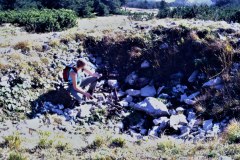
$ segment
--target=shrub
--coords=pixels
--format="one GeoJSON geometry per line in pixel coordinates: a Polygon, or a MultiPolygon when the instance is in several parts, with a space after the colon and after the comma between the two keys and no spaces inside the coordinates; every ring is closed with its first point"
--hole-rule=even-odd
{"type": "Polygon", "coordinates": [[[92,144],[92,147],[95,148],[100,148],[104,143],[104,139],[101,137],[96,137],[92,144]]]}
{"type": "Polygon", "coordinates": [[[51,10],[47,9],[41,10],[32,9],[34,10],[21,10],[15,11],[17,10],[8,11],[4,11],[0,12],[0,24],[7,23],[17,24],[20,26],[24,26],[27,31],[42,32],[46,32],[61,31],[72,27],[76,25],[76,21],[77,17],[75,12],[70,10],[63,9],[55,10],[56,9],[51,10]]]}
{"type": "Polygon", "coordinates": [[[12,135],[9,136],[5,137],[4,136],[5,142],[5,144],[11,149],[19,150],[21,146],[22,141],[19,135],[20,134],[16,134],[12,135]]]}
{"type": "Polygon", "coordinates": [[[233,143],[239,143],[240,141],[240,122],[239,122],[235,120],[233,120],[228,126],[225,133],[226,139],[228,142],[233,143]]]}
{"type": "Polygon", "coordinates": [[[111,145],[117,147],[121,147],[121,148],[125,146],[126,144],[126,143],[125,139],[121,138],[115,138],[114,140],[113,138],[111,145]]]}
{"type": "Polygon", "coordinates": [[[21,154],[17,153],[11,153],[8,158],[8,160],[27,160],[27,158],[22,156],[21,154]]]}
{"type": "Polygon", "coordinates": [[[239,7],[235,7],[231,6],[227,7],[219,7],[213,6],[201,5],[199,6],[188,6],[178,7],[171,9],[168,7],[163,8],[159,9],[158,18],[164,18],[168,17],[173,18],[184,18],[182,19],[189,18],[194,18],[208,20],[224,20],[229,22],[233,21],[234,22],[240,22],[239,14],[240,15],[239,7]]]}
{"type": "Polygon", "coordinates": [[[32,46],[30,42],[26,41],[22,42],[18,42],[14,47],[15,50],[19,50],[19,49],[24,52],[29,52],[31,50],[32,46]]]}

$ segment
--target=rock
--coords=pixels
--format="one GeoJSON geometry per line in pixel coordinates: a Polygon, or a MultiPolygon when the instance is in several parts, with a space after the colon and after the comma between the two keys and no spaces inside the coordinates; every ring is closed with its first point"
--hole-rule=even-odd
{"type": "Polygon", "coordinates": [[[81,109],[79,117],[81,118],[90,117],[91,113],[90,109],[91,111],[91,106],[87,105],[83,105],[82,104],[81,109]]]}
{"type": "Polygon", "coordinates": [[[126,107],[130,104],[125,100],[121,100],[123,101],[118,102],[122,107],[126,107]]]}
{"type": "Polygon", "coordinates": [[[189,99],[185,99],[184,102],[189,105],[193,105],[196,104],[197,101],[196,101],[189,99]]]}
{"type": "Polygon", "coordinates": [[[161,44],[159,48],[162,49],[168,49],[169,47],[170,46],[166,43],[162,43],[164,44],[161,44]]]}
{"type": "Polygon", "coordinates": [[[120,129],[121,130],[125,129],[124,128],[124,124],[122,122],[118,122],[116,125],[116,127],[120,129]]]}
{"type": "Polygon", "coordinates": [[[188,114],[187,120],[190,121],[194,119],[196,119],[196,113],[192,112],[194,111],[189,111],[188,114]]]}
{"type": "Polygon", "coordinates": [[[8,81],[2,81],[1,83],[0,81],[0,86],[5,87],[10,87],[10,83],[9,85],[8,81]]]}
{"type": "Polygon", "coordinates": [[[9,77],[8,76],[4,76],[2,77],[1,78],[1,82],[8,81],[9,79],[9,77]]]}
{"type": "Polygon", "coordinates": [[[172,115],[170,118],[170,127],[175,128],[173,129],[178,130],[181,126],[181,124],[187,124],[188,123],[186,119],[186,116],[182,114],[178,114],[176,115],[172,115]]]}
{"type": "Polygon", "coordinates": [[[179,84],[175,87],[173,87],[172,91],[175,93],[180,93],[178,92],[184,93],[184,92],[187,88],[187,86],[183,86],[179,84]]]}
{"type": "Polygon", "coordinates": [[[136,73],[134,72],[131,73],[131,74],[126,77],[125,82],[126,83],[127,83],[131,85],[133,85],[137,79],[138,77],[136,73]]]}
{"type": "Polygon", "coordinates": [[[169,118],[165,117],[161,117],[157,119],[154,119],[153,121],[154,125],[157,125],[162,123],[170,121],[169,120],[169,118]]]}
{"type": "Polygon", "coordinates": [[[141,129],[140,132],[141,135],[146,135],[148,131],[147,129],[141,129]]]}
{"type": "Polygon", "coordinates": [[[170,97],[168,94],[164,93],[161,94],[157,97],[159,98],[166,99],[170,97]]]}
{"type": "Polygon", "coordinates": [[[145,87],[141,89],[141,96],[146,97],[152,97],[156,95],[156,90],[154,86],[147,85],[149,86],[145,86],[145,87]]]}
{"type": "Polygon", "coordinates": [[[168,110],[166,105],[157,99],[152,97],[149,97],[145,98],[145,100],[141,102],[134,105],[134,109],[139,110],[145,112],[150,115],[153,116],[165,116],[169,115],[168,110]]]}
{"type": "Polygon", "coordinates": [[[33,119],[25,120],[25,124],[28,126],[26,127],[37,130],[39,127],[40,129],[41,124],[40,120],[37,118],[33,119]]]}
{"type": "Polygon", "coordinates": [[[141,92],[140,90],[128,89],[127,91],[126,89],[126,93],[131,96],[140,96],[141,92]]]}
{"type": "Polygon", "coordinates": [[[203,84],[203,87],[210,87],[218,85],[222,83],[222,81],[220,77],[217,77],[217,78],[209,80],[209,81],[203,84]]]}
{"type": "Polygon", "coordinates": [[[208,131],[212,129],[213,125],[212,121],[213,123],[213,119],[209,119],[211,120],[207,120],[203,122],[203,130],[207,132],[208,131]]]}
{"type": "Polygon", "coordinates": [[[226,41],[228,39],[224,36],[222,36],[219,32],[218,34],[218,38],[219,36],[220,40],[226,41]]]}
{"type": "Polygon", "coordinates": [[[151,129],[153,130],[149,130],[148,135],[150,136],[154,136],[158,137],[159,135],[159,126],[155,126],[151,129]]]}
{"type": "Polygon", "coordinates": [[[117,94],[118,97],[122,97],[126,95],[126,93],[122,91],[118,91],[117,94]]]}
{"type": "Polygon", "coordinates": [[[150,63],[146,60],[141,64],[141,68],[149,68],[150,67],[150,63]]]}
{"type": "Polygon", "coordinates": [[[183,138],[189,135],[190,131],[190,128],[187,126],[181,126],[180,128],[180,132],[181,132],[178,138],[183,138]]]}
{"type": "Polygon", "coordinates": [[[215,125],[214,123],[212,130],[214,134],[215,135],[219,134],[221,132],[220,125],[221,124],[217,123],[215,125]]]}
{"type": "Polygon", "coordinates": [[[129,103],[133,101],[133,97],[129,95],[128,95],[123,99],[127,102],[129,102],[129,103]]]}
{"type": "Polygon", "coordinates": [[[178,112],[183,112],[185,110],[181,107],[177,107],[176,110],[178,112]]]}
{"type": "Polygon", "coordinates": [[[194,93],[189,96],[188,95],[188,99],[195,99],[200,93],[201,92],[196,92],[194,93]]]}
{"type": "Polygon", "coordinates": [[[108,80],[108,85],[113,88],[118,88],[118,81],[116,80],[108,80]]]}
{"type": "Polygon", "coordinates": [[[165,87],[166,86],[162,86],[158,88],[157,93],[159,95],[165,87]]]}
{"type": "Polygon", "coordinates": [[[219,160],[232,160],[232,158],[227,156],[221,156],[220,155],[219,160]]]}
{"type": "Polygon", "coordinates": [[[188,79],[188,82],[192,83],[196,81],[197,77],[199,72],[197,70],[193,72],[188,79]]]}

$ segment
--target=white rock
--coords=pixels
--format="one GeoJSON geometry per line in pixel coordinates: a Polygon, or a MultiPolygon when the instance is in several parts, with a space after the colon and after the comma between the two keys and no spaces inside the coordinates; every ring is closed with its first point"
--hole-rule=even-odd
{"type": "Polygon", "coordinates": [[[164,122],[168,122],[169,120],[169,118],[165,117],[161,117],[157,119],[154,119],[153,121],[154,125],[157,125],[164,122]]]}
{"type": "Polygon", "coordinates": [[[191,82],[195,82],[198,74],[198,71],[197,70],[193,72],[188,79],[188,82],[193,83],[191,82]]]}
{"type": "Polygon", "coordinates": [[[193,105],[196,104],[196,101],[189,99],[185,99],[184,102],[189,105],[193,105]]]}
{"type": "Polygon", "coordinates": [[[217,78],[209,80],[209,81],[203,84],[203,87],[210,87],[218,85],[222,83],[222,81],[220,77],[217,77],[217,78]]]}
{"type": "Polygon", "coordinates": [[[118,122],[116,125],[116,127],[120,128],[118,129],[123,129],[124,128],[124,124],[122,122],[118,122]]]}
{"type": "Polygon", "coordinates": [[[150,63],[146,60],[141,64],[141,68],[149,68],[150,67],[150,63]]]}
{"type": "Polygon", "coordinates": [[[213,125],[212,121],[213,123],[213,119],[209,119],[211,120],[207,120],[203,122],[203,130],[207,132],[208,131],[212,129],[213,125]]]}
{"type": "Polygon", "coordinates": [[[117,88],[118,86],[118,81],[116,80],[110,79],[112,80],[108,80],[108,85],[113,88],[117,88]]]}
{"type": "Polygon", "coordinates": [[[221,132],[220,125],[221,124],[218,123],[214,124],[212,129],[214,134],[216,135],[221,132]]]}
{"type": "Polygon", "coordinates": [[[148,135],[153,136],[154,136],[158,137],[159,133],[159,126],[154,126],[152,130],[149,130],[148,135]]]}
{"type": "Polygon", "coordinates": [[[139,110],[145,112],[150,115],[153,116],[164,116],[169,115],[168,110],[166,105],[157,99],[152,97],[149,97],[145,98],[145,100],[141,102],[134,105],[134,109],[139,110]]]}
{"type": "Polygon", "coordinates": [[[10,87],[10,83],[9,85],[8,81],[2,81],[1,83],[0,81],[0,86],[5,87],[10,87]]]}
{"type": "Polygon", "coordinates": [[[118,102],[122,107],[126,107],[130,105],[129,104],[126,100],[121,100],[123,101],[118,102]]]}
{"type": "Polygon", "coordinates": [[[10,80],[9,79],[9,77],[8,76],[5,76],[1,77],[1,82],[6,81],[10,80]]]}
{"type": "Polygon", "coordinates": [[[87,105],[82,105],[81,107],[80,116],[81,118],[90,117],[91,113],[90,109],[91,111],[91,106],[87,105]]]}
{"type": "Polygon", "coordinates": [[[156,95],[156,90],[154,86],[147,85],[149,86],[145,86],[145,87],[141,89],[141,96],[146,97],[152,97],[156,95]]]}
{"type": "Polygon", "coordinates": [[[140,90],[128,89],[127,91],[126,89],[126,93],[131,96],[140,96],[141,92],[140,90]]]}
{"type": "Polygon", "coordinates": [[[170,127],[172,127],[176,130],[178,130],[181,126],[181,124],[187,124],[188,123],[186,119],[186,116],[182,114],[177,114],[179,115],[172,115],[170,118],[170,127]]]}

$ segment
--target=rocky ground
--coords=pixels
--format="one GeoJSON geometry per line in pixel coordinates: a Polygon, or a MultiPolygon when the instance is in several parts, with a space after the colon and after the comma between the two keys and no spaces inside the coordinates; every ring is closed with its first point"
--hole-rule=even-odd
{"type": "MultiPolygon", "coordinates": [[[[100,17],[92,19],[80,19],[78,27],[59,33],[50,33],[38,35],[24,32],[19,28],[7,25],[1,27],[0,73],[1,77],[0,86],[0,111],[1,115],[0,134],[0,159],[6,159],[17,156],[28,159],[158,159],[162,158],[171,159],[223,159],[240,159],[239,139],[234,139],[234,143],[228,143],[226,131],[234,128],[239,135],[239,122],[235,121],[231,109],[237,114],[239,111],[237,107],[239,99],[234,97],[233,106],[227,111],[218,108],[221,100],[217,99],[213,102],[213,109],[203,108],[212,106],[212,101],[207,101],[210,93],[217,97],[225,90],[227,84],[232,84],[232,79],[238,79],[240,65],[238,57],[239,31],[239,24],[228,24],[224,22],[219,22],[192,20],[180,20],[170,19],[143,21],[130,20],[125,16],[114,16],[110,17],[100,17]],[[188,43],[188,36],[192,38],[190,44],[199,45],[217,40],[223,44],[231,44],[230,46],[226,45],[223,51],[236,56],[229,64],[225,57],[225,64],[218,65],[218,61],[209,69],[205,72],[199,68],[184,69],[188,64],[179,65],[169,74],[160,73],[160,69],[155,66],[159,57],[150,57],[149,51],[159,52],[167,54],[176,52],[184,47],[178,43],[188,43]],[[62,69],[68,64],[75,62],[79,58],[84,58],[88,63],[90,69],[103,73],[103,78],[99,80],[94,100],[84,101],[77,105],[65,90],[66,84],[62,82],[62,69]],[[144,55],[141,59],[136,58],[124,59],[128,54],[119,56],[112,52],[114,47],[133,56],[144,55]],[[228,67],[228,80],[223,76],[223,72],[209,76],[208,74],[219,68],[228,67]],[[173,37],[173,42],[165,40],[157,33],[172,35],[179,29],[178,37],[173,37]],[[206,31],[210,32],[207,37],[201,38],[197,37],[206,31]],[[157,44],[156,48],[145,41],[152,41],[157,44]],[[197,30],[199,34],[193,34],[192,30],[197,30]],[[153,76],[159,72],[161,78],[153,76]],[[98,52],[104,52],[109,49],[106,55],[98,52]],[[139,37],[144,37],[144,44],[139,37]],[[163,82],[163,76],[168,77],[163,82]],[[185,35],[187,31],[191,35],[185,35]],[[122,69],[117,63],[121,63],[122,69]],[[160,29],[155,28],[161,25],[160,29]]],[[[176,65],[167,58],[162,60],[176,65]]],[[[234,93],[238,95],[238,88],[234,87],[234,93]]],[[[233,81],[234,85],[238,85],[238,81],[233,81]]],[[[194,60],[199,60],[197,53],[194,60]]],[[[188,54],[189,61],[193,61],[188,54]]],[[[183,60],[175,59],[179,62],[183,60]]]]}

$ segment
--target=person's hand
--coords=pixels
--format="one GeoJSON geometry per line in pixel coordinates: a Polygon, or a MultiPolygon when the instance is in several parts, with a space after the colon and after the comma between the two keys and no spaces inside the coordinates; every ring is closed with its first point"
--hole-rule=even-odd
{"type": "Polygon", "coordinates": [[[102,77],[102,75],[98,73],[94,73],[93,76],[94,77],[98,78],[102,77]]]}
{"type": "Polygon", "coordinates": [[[86,92],[84,95],[84,97],[85,95],[87,99],[93,99],[92,95],[91,94],[86,92]]]}

